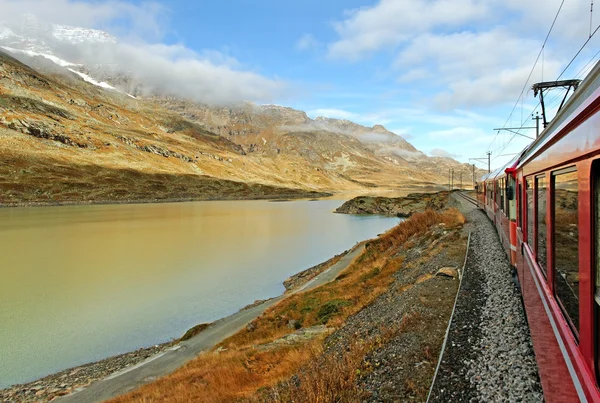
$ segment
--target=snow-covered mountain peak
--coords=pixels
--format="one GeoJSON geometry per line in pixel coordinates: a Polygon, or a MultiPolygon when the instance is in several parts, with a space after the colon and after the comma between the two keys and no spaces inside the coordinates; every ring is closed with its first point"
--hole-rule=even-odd
{"type": "Polygon", "coordinates": [[[68,42],[73,44],[90,43],[117,43],[117,39],[108,33],[100,30],[77,27],[62,25],[53,25],[52,32],[53,37],[59,40],[68,42]]]}
{"type": "Polygon", "coordinates": [[[42,21],[34,15],[29,13],[23,15],[21,19],[10,21],[4,21],[0,20],[0,44],[6,46],[23,50],[27,50],[36,52],[51,53],[57,45],[66,44],[72,45],[89,44],[114,44],[118,41],[115,37],[104,31],[94,29],[55,24],[42,21]]]}

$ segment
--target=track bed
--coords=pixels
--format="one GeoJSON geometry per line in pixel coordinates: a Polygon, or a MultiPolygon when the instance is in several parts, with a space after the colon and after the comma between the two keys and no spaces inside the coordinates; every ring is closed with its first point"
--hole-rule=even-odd
{"type": "Polygon", "coordinates": [[[463,279],[441,363],[429,398],[429,402],[468,401],[522,401],[533,402],[542,401],[543,397],[530,336],[519,293],[512,279],[512,272],[493,225],[483,213],[465,199],[455,195],[452,200],[468,219],[466,230],[471,231],[471,242],[463,279]]]}

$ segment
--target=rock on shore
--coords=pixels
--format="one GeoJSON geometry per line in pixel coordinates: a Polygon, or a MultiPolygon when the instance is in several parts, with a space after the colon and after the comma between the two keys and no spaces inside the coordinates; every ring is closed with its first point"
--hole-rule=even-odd
{"type": "Polygon", "coordinates": [[[423,211],[427,209],[439,210],[443,209],[448,199],[450,192],[445,191],[434,193],[415,193],[402,197],[395,198],[364,196],[357,197],[346,202],[334,212],[336,213],[366,215],[367,214],[374,214],[387,216],[408,217],[416,212],[423,211]]]}
{"type": "Polygon", "coordinates": [[[173,344],[169,342],[112,357],[93,363],[65,370],[30,383],[14,386],[0,390],[0,402],[12,403],[35,402],[45,402],[71,393],[77,389],[82,388],[95,381],[103,379],[109,375],[142,362],[151,357],[168,349],[173,344]]]}

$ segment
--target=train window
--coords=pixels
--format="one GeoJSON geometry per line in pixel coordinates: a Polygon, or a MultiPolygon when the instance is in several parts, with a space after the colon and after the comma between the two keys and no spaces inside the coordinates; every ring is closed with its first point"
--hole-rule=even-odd
{"type": "Polygon", "coordinates": [[[533,193],[534,189],[533,184],[533,179],[530,177],[526,179],[527,205],[527,229],[526,227],[527,235],[527,242],[531,250],[535,249],[534,248],[534,202],[533,193]]]}
{"type": "Polygon", "coordinates": [[[499,191],[500,184],[499,180],[497,180],[494,182],[495,188],[495,200],[496,206],[499,206],[500,204],[500,189],[499,191]]]}
{"type": "Polygon", "coordinates": [[[576,168],[573,167],[554,173],[552,178],[553,186],[554,248],[555,286],[555,293],[565,314],[571,321],[576,333],[579,326],[579,265],[578,242],[578,185],[576,168]]]}
{"type": "Polygon", "coordinates": [[[543,273],[546,275],[547,260],[546,229],[546,206],[547,208],[545,175],[542,175],[535,178],[536,182],[537,202],[536,200],[537,214],[536,226],[537,230],[536,255],[537,261],[543,273]]]}
{"type": "Polygon", "coordinates": [[[518,222],[518,227],[523,228],[523,204],[522,189],[522,185],[521,181],[519,181],[518,186],[518,190],[516,195],[517,201],[518,222]]]}
{"type": "Polygon", "coordinates": [[[515,191],[516,183],[515,178],[509,175],[506,182],[506,192],[505,196],[506,202],[506,211],[508,219],[512,221],[516,221],[516,204],[517,196],[515,195],[515,191]]]}
{"type": "Polygon", "coordinates": [[[505,182],[504,178],[503,178],[499,180],[499,187],[500,195],[499,202],[499,206],[502,211],[505,211],[505,182]]]}

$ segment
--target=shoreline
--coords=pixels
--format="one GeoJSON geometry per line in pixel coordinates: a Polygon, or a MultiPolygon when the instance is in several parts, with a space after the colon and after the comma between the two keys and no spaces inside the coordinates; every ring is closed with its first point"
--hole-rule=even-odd
{"type": "Polygon", "coordinates": [[[282,282],[285,290],[282,294],[267,299],[257,300],[244,306],[231,314],[207,324],[197,325],[189,329],[180,336],[171,340],[131,351],[107,357],[103,359],[62,370],[25,383],[12,385],[4,388],[0,388],[0,401],[17,402],[49,401],[61,397],[74,394],[88,387],[94,383],[131,370],[164,354],[170,350],[176,350],[187,340],[196,336],[208,328],[225,321],[229,318],[275,300],[286,298],[296,292],[302,291],[316,278],[366,242],[367,240],[358,243],[351,248],[330,258],[323,262],[292,275],[282,282]],[[202,325],[206,325],[203,329],[189,338],[184,337],[195,328],[202,325]]]}
{"type": "MultiPolygon", "coordinates": [[[[97,383],[133,370],[137,367],[145,364],[182,346],[184,333],[180,337],[167,342],[137,349],[133,351],[109,357],[104,359],[63,370],[26,383],[13,385],[0,390],[0,400],[6,399],[7,402],[17,402],[49,401],[58,397],[70,396],[97,383]]],[[[323,281],[322,273],[327,271],[369,241],[365,240],[358,243],[348,250],[334,256],[323,262],[295,274],[283,281],[285,291],[280,295],[264,300],[257,300],[247,305],[230,315],[219,319],[209,324],[198,333],[202,335],[206,329],[217,327],[233,317],[258,309],[267,308],[278,301],[312,286],[318,280],[323,281]]]]}
{"type": "Polygon", "coordinates": [[[273,201],[283,201],[309,199],[321,199],[334,196],[336,193],[327,192],[307,191],[307,193],[294,195],[286,194],[262,197],[258,196],[242,197],[225,197],[203,198],[183,198],[161,199],[141,199],[119,200],[102,200],[47,202],[38,201],[34,202],[6,203],[0,203],[0,209],[21,208],[50,207],[75,206],[108,205],[126,205],[149,204],[157,204],[180,203],[193,202],[216,201],[256,201],[260,200],[273,201]]]}
{"type": "Polygon", "coordinates": [[[103,200],[87,200],[55,201],[33,201],[13,203],[4,203],[0,202],[0,209],[44,207],[80,206],[105,205],[126,205],[149,204],[158,204],[179,203],[213,201],[254,201],[263,200],[277,202],[283,202],[306,199],[311,200],[320,200],[337,196],[361,194],[368,195],[374,193],[382,193],[407,190],[412,189],[418,191],[414,193],[425,193],[438,192],[445,189],[445,185],[427,184],[421,184],[403,185],[396,188],[378,188],[375,192],[373,189],[338,191],[317,191],[299,189],[302,193],[283,193],[270,196],[251,195],[247,196],[226,195],[218,197],[199,198],[179,197],[164,199],[155,199],[151,198],[145,199],[103,200]]]}

